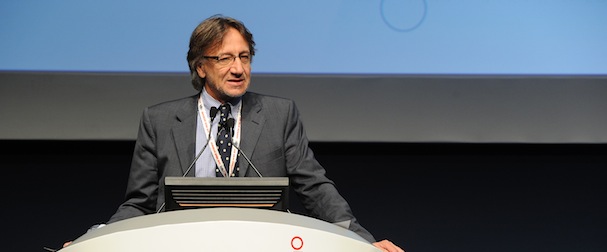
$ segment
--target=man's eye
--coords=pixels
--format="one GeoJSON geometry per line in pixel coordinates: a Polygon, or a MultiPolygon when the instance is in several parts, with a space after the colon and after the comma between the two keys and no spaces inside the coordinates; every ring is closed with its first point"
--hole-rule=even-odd
{"type": "Polygon", "coordinates": [[[218,60],[218,61],[223,62],[227,62],[231,61],[232,57],[227,56],[225,57],[220,57],[218,60]]]}

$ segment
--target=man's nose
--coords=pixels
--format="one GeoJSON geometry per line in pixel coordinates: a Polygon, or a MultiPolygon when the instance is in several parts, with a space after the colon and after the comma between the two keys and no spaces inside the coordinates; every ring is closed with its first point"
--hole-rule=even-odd
{"type": "Polygon", "coordinates": [[[239,57],[236,57],[234,61],[232,63],[230,70],[234,75],[241,75],[244,71],[244,65],[240,59],[239,57]]]}

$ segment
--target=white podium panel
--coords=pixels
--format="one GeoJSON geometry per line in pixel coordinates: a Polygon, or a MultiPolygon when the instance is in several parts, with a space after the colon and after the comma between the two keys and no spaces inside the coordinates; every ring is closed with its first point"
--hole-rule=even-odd
{"type": "Polygon", "coordinates": [[[240,208],[206,208],[203,209],[182,210],[142,216],[113,223],[106,226],[89,232],[78,238],[69,246],[60,250],[62,252],[126,252],[141,251],[152,252],[161,251],[190,252],[211,251],[215,252],[242,251],[287,252],[346,251],[375,252],[380,251],[354,232],[330,223],[301,215],[271,210],[240,208]]]}

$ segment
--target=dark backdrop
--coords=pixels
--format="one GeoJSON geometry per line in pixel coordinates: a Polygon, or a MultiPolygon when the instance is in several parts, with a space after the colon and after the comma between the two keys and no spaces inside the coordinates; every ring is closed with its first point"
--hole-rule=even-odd
{"type": "MultiPolygon", "coordinates": [[[[353,209],[359,221],[379,239],[389,238],[410,252],[449,251],[483,252],[488,251],[607,251],[607,186],[605,182],[607,171],[607,144],[498,144],[394,143],[344,143],[312,142],[311,147],[353,209]]],[[[106,221],[122,201],[134,142],[130,141],[41,141],[1,140],[0,166],[5,173],[1,186],[4,198],[2,210],[5,225],[2,250],[15,251],[43,251],[44,246],[58,248],[64,241],[78,238],[90,225],[106,221]]],[[[291,204],[292,211],[301,213],[301,208],[293,196],[291,204]]]]}

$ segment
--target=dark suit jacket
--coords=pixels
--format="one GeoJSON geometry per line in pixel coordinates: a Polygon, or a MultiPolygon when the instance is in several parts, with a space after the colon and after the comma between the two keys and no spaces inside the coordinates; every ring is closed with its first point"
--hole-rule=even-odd
{"type": "MultiPolygon", "coordinates": [[[[308,145],[308,141],[299,117],[299,113],[293,101],[285,99],[248,92],[242,98],[242,115],[241,148],[264,177],[290,177],[290,184],[307,210],[309,215],[332,223],[350,221],[349,229],[371,242],[375,241],[372,235],[357,222],[344,198],[337,191],[333,182],[326,177],[324,168],[318,163],[308,145]]],[[[182,176],[195,157],[195,141],[197,114],[197,95],[177,100],[166,102],[146,108],[143,113],[133,156],[126,194],[126,200],[110,219],[109,223],[133,217],[156,212],[164,202],[164,176],[182,176]]],[[[240,157],[240,176],[258,176],[245,160],[240,157]]],[[[194,176],[193,168],[186,176],[194,176]]]]}

